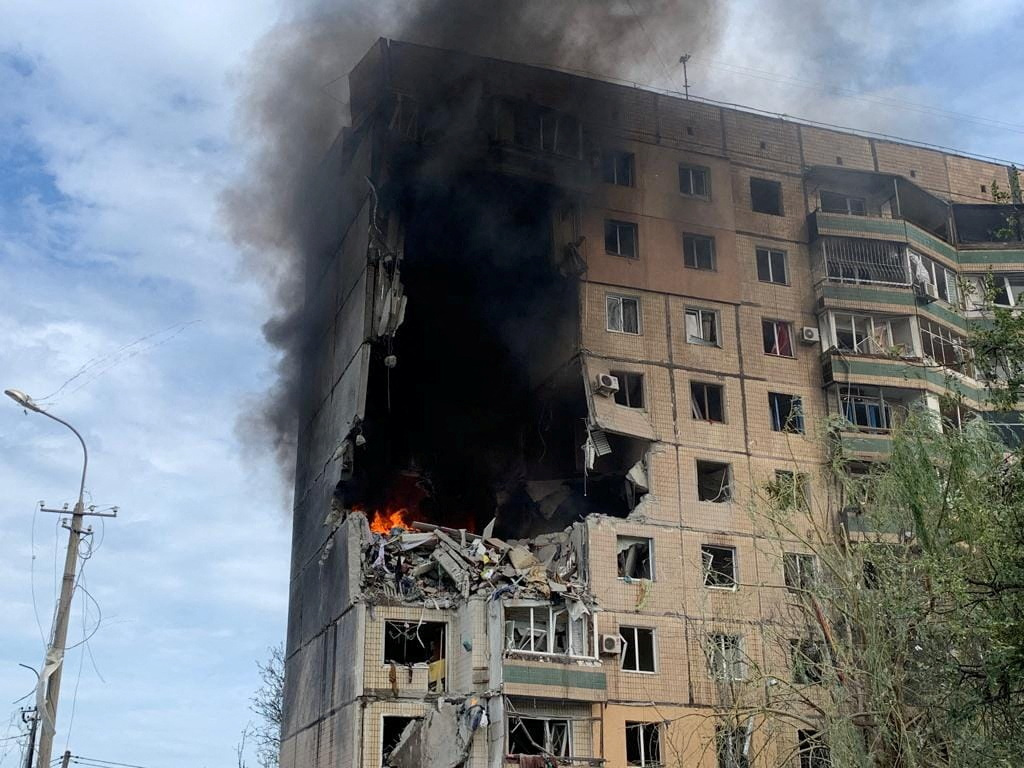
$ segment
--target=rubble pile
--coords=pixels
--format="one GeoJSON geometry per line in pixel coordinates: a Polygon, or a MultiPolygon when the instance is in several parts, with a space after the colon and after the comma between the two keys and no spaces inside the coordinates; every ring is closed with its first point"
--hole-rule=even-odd
{"type": "Polygon", "coordinates": [[[506,596],[541,599],[557,598],[588,603],[592,601],[585,582],[579,577],[581,559],[573,529],[540,536],[524,541],[504,541],[492,535],[493,523],[487,526],[482,535],[423,523],[412,523],[412,530],[394,527],[388,534],[370,533],[364,552],[363,594],[370,602],[393,601],[411,603],[432,602],[438,607],[451,607],[475,595],[484,595],[493,600],[506,596]]]}

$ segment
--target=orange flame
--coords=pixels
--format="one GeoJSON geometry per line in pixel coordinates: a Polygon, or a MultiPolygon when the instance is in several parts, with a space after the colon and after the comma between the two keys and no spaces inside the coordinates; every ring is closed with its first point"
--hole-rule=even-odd
{"type": "Polygon", "coordinates": [[[389,533],[394,528],[410,529],[410,522],[407,520],[408,510],[404,508],[391,509],[390,508],[383,510],[375,510],[370,518],[370,530],[375,533],[385,534],[389,533]]]}

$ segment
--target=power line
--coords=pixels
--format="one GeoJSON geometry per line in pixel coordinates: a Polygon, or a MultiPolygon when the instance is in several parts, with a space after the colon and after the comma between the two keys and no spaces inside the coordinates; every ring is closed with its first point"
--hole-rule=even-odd
{"type": "Polygon", "coordinates": [[[84,765],[91,765],[114,766],[118,768],[147,768],[146,766],[106,760],[72,755],[71,761],[77,763],[84,765]]]}

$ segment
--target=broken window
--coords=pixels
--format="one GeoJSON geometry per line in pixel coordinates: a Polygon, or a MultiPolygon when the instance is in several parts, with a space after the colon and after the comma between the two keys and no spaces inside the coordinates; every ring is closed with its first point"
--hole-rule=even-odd
{"type": "Polygon", "coordinates": [[[735,548],[707,545],[702,545],[701,554],[704,585],[713,588],[735,589],[737,585],[735,557],[735,548]]]}
{"type": "Polygon", "coordinates": [[[809,502],[810,496],[809,476],[805,473],[797,473],[787,470],[775,470],[775,481],[769,485],[768,490],[769,495],[780,509],[806,508],[809,502]]]}
{"type": "Polygon", "coordinates": [[[750,188],[752,211],[779,216],[783,215],[781,182],[751,177],[750,182],[750,188]]]}
{"type": "Polygon", "coordinates": [[[695,344],[719,345],[719,331],[718,312],[714,310],[693,308],[685,310],[685,325],[687,342],[695,344]]]}
{"type": "Polygon", "coordinates": [[[620,668],[627,671],[642,672],[655,672],[654,630],[649,628],[621,626],[619,632],[622,642],[622,648],[620,656],[620,668]]]}
{"type": "Polygon", "coordinates": [[[798,730],[798,739],[799,768],[827,768],[831,765],[829,750],[819,732],[812,730],[798,730]]]}
{"type": "Polygon", "coordinates": [[[639,298],[608,294],[606,298],[606,312],[607,322],[606,326],[608,331],[632,334],[640,334],[640,303],[639,298]]]}
{"type": "Polygon", "coordinates": [[[777,320],[762,320],[763,349],[766,354],[785,357],[795,357],[792,341],[792,325],[788,322],[777,320]]]}
{"type": "Polygon", "coordinates": [[[750,764],[748,753],[748,736],[747,729],[718,724],[716,728],[716,740],[717,768],[749,768],[750,764]]]}
{"type": "Polygon", "coordinates": [[[504,110],[511,109],[513,125],[514,143],[526,149],[535,150],[576,158],[581,157],[581,125],[575,117],[525,102],[515,101],[503,106],[504,110]]]}
{"type": "Polygon", "coordinates": [[[638,254],[637,241],[637,227],[636,223],[613,220],[606,220],[604,225],[606,253],[627,258],[636,258],[638,254]]]}
{"type": "Polygon", "coordinates": [[[957,284],[956,273],[934,260],[911,250],[908,255],[912,268],[915,284],[930,283],[935,288],[935,296],[951,304],[956,304],[959,296],[957,284]]]}
{"type": "Polygon", "coordinates": [[[421,718],[385,715],[382,719],[381,746],[382,766],[386,767],[390,765],[389,760],[392,752],[399,742],[403,732],[408,724],[421,718]]]}
{"type": "Polygon", "coordinates": [[[863,216],[867,215],[866,199],[862,197],[855,197],[840,193],[822,190],[820,194],[821,208],[824,212],[863,216]]]}
{"type": "Polygon", "coordinates": [[[1006,307],[1014,307],[1024,302],[1024,275],[1014,274],[994,276],[992,281],[993,297],[993,302],[998,305],[1006,307]]]}
{"type": "Polygon", "coordinates": [[[839,393],[840,408],[847,421],[859,427],[875,430],[886,431],[892,427],[892,410],[881,389],[869,387],[851,387],[843,387],[839,393]]]}
{"type": "Polygon", "coordinates": [[[529,653],[566,655],[587,658],[591,658],[592,626],[589,613],[580,610],[574,619],[568,603],[559,605],[515,606],[505,606],[505,650],[529,653]]]}
{"type": "Polygon", "coordinates": [[[715,502],[727,502],[731,500],[730,464],[704,460],[696,460],[698,500],[702,501],[715,502]]]}
{"type": "Polygon", "coordinates": [[[795,433],[804,433],[804,426],[802,408],[802,399],[798,396],[780,393],[768,392],[772,431],[795,433]]]}
{"type": "Polygon", "coordinates": [[[684,266],[688,268],[706,270],[715,270],[715,258],[714,241],[712,237],[690,234],[683,234],[684,266]]]}
{"type": "Polygon", "coordinates": [[[809,554],[785,552],[783,556],[783,563],[785,586],[792,592],[799,592],[811,589],[814,585],[816,577],[816,559],[814,555],[809,554]]]}
{"type": "Polygon", "coordinates": [[[970,375],[974,369],[970,362],[970,355],[965,337],[960,335],[937,323],[919,317],[923,354],[943,366],[970,375]]]}
{"type": "Polygon", "coordinates": [[[510,755],[542,755],[554,757],[572,757],[570,722],[565,719],[541,718],[517,716],[511,716],[508,720],[507,746],[506,753],[510,755]]]}
{"type": "Polygon", "coordinates": [[[445,632],[446,626],[444,622],[386,621],[384,636],[384,662],[406,665],[415,664],[428,664],[445,658],[445,632]]]}
{"type": "Polygon", "coordinates": [[[628,722],[628,720],[625,724],[626,744],[626,761],[628,766],[661,766],[661,723],[628,722]]]}
{"type": "Polygon", "coordinates": [[[648,538],[617,536],[617,555],[618,577],[628,579],[653,579],[652,554],[652,540],[648,538]]]}
{"type": "Polygon", "coordinates": [[[756,248],[757,273],[759,281],[787,285],[788,281],[786,255],[784,251],[765,248],[756,248]]]}
{"type": "Polygon", "coordinates": [[[708,642],[707,651],[710,677],[719,680],[740,680],[744,678],[744,668],[741,645],[741,637],[737,635],[723,634],[715,634],[708,635],[708,642]]]}
{"type": "Polygon", "coordinates": [[[790,649],[793,674],[793,682],[799,684],[816,684],[821,683],[823,676],[823,667],[826,661],[825,648],[821,642],[806,638],[790,640],[790,649]]]}
{"type": "Polygon", "coordinates": [[[623,371],[611,371],[610,373],[618,380],[619,388],[614,394],[614,400],[617,404],[632,408],[640,409],[644,408],[643,379],[643,374],[639,373],[623,371]]]}
{"type": "Polygon", "coordinates": [[[679,165],[679,187],[680,193],[687,196],[698,197],[706,199],[710,197],[709,171],[704,167],[679,165]]]}
{"type": "Polygon", "coordinates": [[[629,152],[609,150],[604,152],[602,158],[602,176],[605,183],[628,187],[634,186],[634,154],[629,152]]]}
{"type": "Polygon", "coordinates": [[[723,386],[701,382],[691,382],[690,386],[691,392],[691,405],[692,415],[694,419],[720,423],[724,421],[723,394],[723,386]]]}

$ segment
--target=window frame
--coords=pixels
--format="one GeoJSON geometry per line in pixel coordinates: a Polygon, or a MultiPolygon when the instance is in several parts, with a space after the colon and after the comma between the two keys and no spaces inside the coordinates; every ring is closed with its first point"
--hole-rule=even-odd
{"type": "Polygon", "coordinates": [[[505,741],[506,745],[511,745],[511,736],[513,729],[513,721],[533,720],[543,722],[545,735],[541,753],[513,753],[506,751],[506,755],[517,754],[543,754],[548,753],[555,757],[564,758],[573,758],[574,747],[573,743],[572,720],[566,717],[548,717],[540,715],[515,714],[510,713],[506,720],[505,741]],[[564,724],[566,736],[565,743],[566,754],[553,754],[552,748],[550,723],[564,724]]]}
{"type": "Polygon", "coordinates": [[[817,557],[810,553],[783,551],[783,568],[784,584],[788,592],[797,593],[805,592],[816,583],[818,578],[818,568],[817,557]],[[795,582],[791,577],[791,573],[796,575],[795,582]]]}
{"type": "Polygon", "coordinates": [[[714,236],[688,232],[684,232],[682,237],[683,247],[683,268],[713,272],[717,271],[717,260],[714,236]],[[708,243],[707,257],[709,266],[702,266],[701,261],[701,255],[697,251],[698,243],[708,243]]]}
{"type": "Polygon", "coordinates": [[[647,400],[645,388],[645,377],[643,372],[628,371],[622,370],[611,370],[608,372],[619,380],[619,390],[613,394],[613,400],[617,405],[634,410],[645,410],[647,400]],[[638,388],[640,398],[640,402],[637,406],[630,403],[629,393],[631,389],[628,383],[630,377],[639,377],[638,388]],[[625,403],[620,401],[619,396],[621,395],[626,399],[625,403]]]}
{"type": "Polygon", "coordinates": [[[791,321],[766,318],[762,318],[762,347],[765,355],[787,359],[796,359],[796,348],[793,331],[794,325],[791,321]],[[774,348],[780,351],[774,352],[764,349],[765,331],[765,326],[770,323],[772,326],[774,342],[774,348]],[[779,326],[785,326],[787,330],[790,354],[784,354],[781,352],[781,346],[779,342],[779,326]]]}
{"type": "Polygon", "coordinates": [[[743,745],[747,739],[744,729],[727,725],[719,722],[715,727],[716,759],[716,768],[750,768],[749,756],[743,754],[743,745]],[[728,746],[728,755],[723,754],[723,749],[728,746]]]}
{"type": "Polygon", "coordinates": [[[755,264],[759,282],[770,284],[787,286],[791,285],[788,261],[788,252],[784,250],[762,246],[755,246],[755,264]],[[783,276],[784,280],[775,280],[773,256],[781,256],[783,276]],[[766,253],[769,279],[766,280],[761,277],[761,255],[766,253]]]}
{"type": "Polygon", "coordinates": [[[749,188],[751,204],[751,211],[765,215],[771,215],[781,217],[785,217],[785,209],[783,195],[783,190],[781,181],[759,177],[749,176],[749,188]],[[756,200],[754,188],[756,184],[771,185],[773,189],[777,191],[777,212],[758,209],[756,206],[756,200]]]}
{"type": "Polygon", "coordinates": [[[677,181],[679,194],[688,198],[710,201],[711,197],[711,176],[709,167],[684,163],[679,163],[677,181]],[[703,194],[695,192],[694,176],[694,172],[698,172],[703,176],[705,192],[703,194]],[[688,173],[690,191],[688,192],[683,190],[683,175],[684,171],[688,173]]]}
{"type": "Polygon", "coordinates": [[[639,238],[638,223],[616,219],[604,219],[604,231],[605,251],[606,255],[611,255],[619,258],[632,259],[639,259],[639,238]],[[627,254],[622,251],[622,242],[621,231],[624,229],[632,232],[633,254],[627,254]],[[617,250],[609,250],[608,246],[609,240],[609,227],[615,228],[615,235],[617,250]]]}
{"type": "Polygon", "coordinates": [[[867,216],[867,197],[860,197],[830,190],[821,189],[818,191],[819,207],[822,212],[844,215],[857,216],[867,216]],[[836,198],[842,198],[843,204],[843,210],[834,209],[826,207],[825,201],[822,195],[832,195],[836,198]],[[858,200],[862,206],[863,212],[855,212],[851,203],[858,200]]]}
{"type": "Polygon", "coordinates": [[[605,298],[606,320],[606,330],[609,332],[637,336],[643,335],[642,308],[642,303],[640,297],[626,294],[610,293],[606,293],[605,298]],[[624,303],[625,301],[633,302],[636,306],[636,331],[632,331],[626,330],[624,303]],[[621,321],[622,328],[617,329],[612,327],[612,316],[610,310],[610,303],[617,300],[619,307],[619,317],[621,321]]]}
{"type": "Polygon", "coordinates": [[[602,152],[602,183],[627,188],[635,188],[636,175],[635,170],[635,153],[626,150],[606,149],[602,152]],[[620,163],[623,159],[627,162],[626,171],[628,178],[628,183],[622,183],[619,179],[620,163]],[[607,173],[611,169],[611,174],[607,173]]]}
{"type": "Polygon", "coordinates": [[[802,637],[789,639],[790,650],[791,680],[795,685],[817,685],[823,682],[825,665],[828,661],[827,650],[823,642],[810,637],[802,637]],[[808,653],[808,649],[813,649],[817,657],[817,661],[808,653]]]}
{"type": "Polygon", "coordinates": [[[662,723],[658,722],[636,721],[625,721],[626,765],[630,768],[659,768],[665,764],[662,759],[663,745],[662,723]],[[631,728],[640,730],[639,739],[640,751],[639,762],[629,760],[629,732],[631,728]],[[648,741],[644,732],[652,728],[658,744],[657,755],[652,759],[645,754],[648,741]]]}
{"type": "Polygon", "coordinates": [[[743,656],[743,636],[738,634],[728,634],[724,632],[711,632],[706,636],[706,648],[708,663],[708,674],[711,679],[722,681],[741,681],[746,679],[746,666],[743,656]],[[721,669],[722,674],[715,674],[718,670],[715,663],[717,652],[723,662],[721,669]],[[731,650],[736,654],[736,658],[730,660],[726,654],[731,650]],[[726,648],[726,640],[736,641],[732,648],[726,648]]]}
{"type": "Polygon", "coordinates": [[[789,490],[789,500],[783,499],[780,505],[781,509],[791,509],[798,505],[806,505],[810,499],[810,478],[807,472],[797,472],[787,469],[775,469],[775,483],[777,488],[785,487],[789,490]]]}
{"type": "Polygon", "coordinates": [[[787,434],[805,434],[805,423],[802,396],[793,394],[768,391],[769,412],[772,431],[787,434]],[[782,419],[782,413],[777,404],[779,398],[789,398],[789,413],[784,422],[782,419]]]}
{"type": "Polygon", "coordinates": [[[722,348],[720,314],[718,310],[699,307],[685,307],[684,312],[684,335],[688,344],[710,347],[722,348]],[[704,328],[703,318],[705,314],[711,316],[715,337],[715,341],[709,341],[703,338],[704,328]],[[687,317],[695,313],[697,326],[702,335],[700,338],[692,336],[689,332],[687,325],[687,317]]]}
{"type": "Polygon", "coordinates": [[[639,674],[657,674],[659,665],[658,661],[656,631],[653,627],[647,627],[628,625],[620,625],[618,630],[623,646],[620,655],[620,664],[619,668],[621,671],[639,674]],[[640,669],[641,663],[640,645],[638,641],[639,632],[648,633],[650,638],[652,669],[640,669]],[[624,636],[624,631],[633,631],[633,643],[637,650],[635,655],[637,668],[632,669],[625,666],[628,639],[624,636]]]}
{"type": "Polygon", "coordinates": [[[725,389],[723,385],[716,383],[697,380],[690,380],[691,407],[691,415],[692,419],[706,423],[726,423],[725,389]],[[707,395],[709,387],[715,389],[719,392],[719,419],[711,418],[709,414],[709,405],[707,395]],[[703,400],[702,404],[704,414],[703,418],[699,418],[696,413],[695,403],[697,399],[697,394],[694,390],[695,386],[702,388],[703,400]]]}
{"type": "MultiPolygon", "coordinates": [[[[406,625],[413,624],[417,622],[401,619],[385,619],[381,639],[381,665],[387,666],[394,662],[404,666],[409,663],[388,659],[388,649],[389,627],[393,625],[406,625]]],[[[449,632],[450,628],[448,621],[424,621],[421,625],[436,625],[440,627],[441,637],[440,660],[448,659],[449,632]]],[[[433,662],[429,661],[419,661],[410,663],[412,667],[427,668],[433,662]]],[[[421,647],[427,648],[421,641],[421,647]]]]}
{"type": "Polygon", "coordinates": [[[598,658],[596,622],[592,613],[586,614],[576,621],[582,622],[582,632],[573,633],[572,628],[574,622],[567,609],[550,602],[529,601],[525,603],[514,601],[505,605],[502,616],[504,641],[502,646],[503,654],[510,653],[541,657],[552,657],[594,660],[598,658]],[[511,647],[510,619],[507,612],[509,610],[530,612],[530,649],[511,647]],[[534,628],[535,612],[547,610],[547,620],[544,637],[545,650],[535,650],[536,632],[534,628]],[[557,620],[564,613],[567,649],[563,651],[555,649],[557,620]],[[574,642],[577,636],[586,644],[588,652],[580,652],[574,648],[574,642]]]}
{"type": "Polygon", "coordinates": [[[708,589],[736,592],[739,586],[738,575],[737,548],[733,546],[712,544],[700,544],[702,576],[703,586],[708,589]],[[730,553],[731,574],[724,574],[713,569],[714,561],[714,554],[708,550],[717,550],[730,553]],[[716,574],[720,574],[726,578],[729,583],[714,583],[716,574]]]}
{"type": "Polygon", "coordinates": [[[733,502],[732,469],[732,464],[727,462],[718,461],[711,459],[698,459],[695,460],[697,484],[697,497],[699,502],[721,504],[733,502]],[[707,499],[701,498],[701,485],[700,481],[701,471],[701,465],[714,465],[725,468],[725,475],[726,483],[720,487],[719,494],[713,499],[707,499]],[[722,498],[723,489],[725,494],[724,498],[722,498]]]}
{"type": "Polygon", "coordinates": [[[616,534],[616,543],[617,578],[622,581],[654,581],[656,577],[654,543],[654,539],[650,537],[616,534]],[[623,573],[623,564],[619,562],[619,555],[634,544],[647,543],[647,564],[648,576],[630,576],[623,573]],[[632,542],[625,548],[620,548],[621,542],[632,542]]]}

